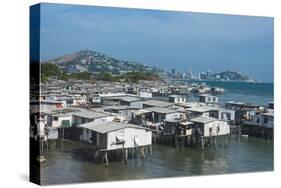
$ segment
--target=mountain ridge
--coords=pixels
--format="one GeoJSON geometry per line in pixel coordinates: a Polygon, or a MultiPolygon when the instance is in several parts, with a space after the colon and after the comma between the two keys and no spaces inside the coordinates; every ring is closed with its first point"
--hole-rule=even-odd
{"type": "MultiPolygon", "coordinates": [[[[80,50],[80,51],[65,55],[54,58],[45,63],[53,63],[57,65],[59,69],[66,73],[77,73],[88,72],[94,75],[101,73],[110,73],[113,75],[121,75],[133,72],[153,73],[165,79],[178,79],[180,75],[175,75],[165,71],[159,68],[146,65],[138,62],[118,59],[96,51],[85,49],[87,50],[80,50]]],[[[229,81],[237,81],[256,82],[255,80],[246,75],[244,75],[237,71],[231,70],[224,70],[226,71],[217,72],[207,76],[205,73],[205,75],[201,74],[201,78],[198,80],[206,80],[229,81]]]]}
{"type": "Polygon", "coordinates": [[[152,72],[156,70],[161,72],[163,70],[153,67],[149,66],[133,61],[123,60],[111,57],[102,53],[90,50],[82,50],[77,52],[70,54],[62,56],[46,61],[48,63],[53,63],[57,65],[61,69],[66,72],[72,73],[79,72],[88,72],[95,73],[106,72],[110,72],[113,74],[120,74],[128,72],[152,72]]]}

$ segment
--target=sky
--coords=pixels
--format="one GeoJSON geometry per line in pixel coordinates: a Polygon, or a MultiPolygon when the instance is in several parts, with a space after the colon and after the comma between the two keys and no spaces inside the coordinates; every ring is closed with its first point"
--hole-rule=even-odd
{"type": "Polygon", "coordinates": [[[216,72],[227,70],[232,70],[240,72],[262,82],[273,82],[273,57],[274,35],[273,31],[274,23],[274,19],[269,17],[261,17],[215,14],[168,11],[147,10],[74,5],[54,4],[45,4],[41,4],[40,41],[40,56],[43,61],[86,49],[96,51],[119,59],[136,61],[140,63],[158,67],[168,71],[174,68],[179,71],[186,72],[190,69],[195,73],[209,70],[216,72]]]}

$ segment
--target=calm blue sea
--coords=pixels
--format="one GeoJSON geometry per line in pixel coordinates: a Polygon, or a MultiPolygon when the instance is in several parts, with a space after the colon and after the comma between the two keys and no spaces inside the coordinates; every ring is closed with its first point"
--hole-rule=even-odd
{"type": "Polygon", "coordinates": [[[212,87],[218,87],[223,88],[225,89],[225,93],[223,95],[219,96],[219,100],[221,104],[225,103],[227,101],[237,101],[246,102],[267,106],[270,101],[273,101],[274,97],[274,84],[272,83],[256,83],[232,82],[224,82],[208,81],[204,81],[206,84],[212,87]]]}

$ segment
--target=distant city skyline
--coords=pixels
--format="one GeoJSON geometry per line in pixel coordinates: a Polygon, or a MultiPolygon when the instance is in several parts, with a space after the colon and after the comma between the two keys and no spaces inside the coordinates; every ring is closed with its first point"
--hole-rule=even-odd
{"type": "Polygon", "coordinates": [[[242,73],[262,82],[273,82],[273,28],[274,22],[273,18],[265,17],[239,16],[215,14],[182,12],[116,8],[88,6],[55,4],[49,4],[43,3],[41,6],[41,27],[40,50],[41,60],[47,60],[60,56],[87,49],[103,53],[116,58],[127,60],[132,60],[140,63],[158,67],[166,70],[170,72],[174,68],[182,72],[186,72],[191,69],[194,73],[205,72],[211,69],[213,73],[228,70],[234,70],[242,73]]]}

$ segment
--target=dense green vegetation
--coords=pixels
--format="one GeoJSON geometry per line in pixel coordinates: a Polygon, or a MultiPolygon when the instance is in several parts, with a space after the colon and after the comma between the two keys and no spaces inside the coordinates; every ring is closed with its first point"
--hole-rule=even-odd
{"type": "Polygon", "coordinates": [[[137,83],[140,80],[160,80],[159,76],[155,74],[146,72],[129,72],[122,75],[114,75],[108,72],[104,73],[99,73],[96,77],[97,80],[110,81],[123,81],[123,80],[127,82],[137,83]]]}
{"type": "Polygon", "coordinates": [[[52,76],[59,77],[61,74],[61,72],[58,66],[54,64],[50,63],[42,63],[41,66],[41,82],[45,83],[48,79],[48,77],[52,76]]]}
{"type": "MultiPolygon", "coordinates": [[[[67,80],[71,79],[82,80],[92,80],[91,73],[87,72],[71,73],[62,72],[56,64],[48,63],[44,63],[42,64],[41,65],[41,80],[44,84],[48,79],[50,77],[55,77],[61,80],[67,80]]],[[[112,73],[108,72],[103,72],[105,73],[100,73],[95,76],[96,81],[97,80],[108,81],[123,81],[129,82],[136,83],[140,80],[150,80],[154,81],[156,80],[160,80],[159,76],[155,74],[148,72],[129,72],[122,75],[113,75],[112,73]]]]}
{"type": "Polygon", "coordinates": [[[127,73],[121,76],[121,78],[126,80],[128,82],[132,82],[136,83],[140,80],[150,80],[154,81],[156,80],[160,80],[159,76],[155,74],[148,72],[131,72],[127,73]]]}
{"type": "Polygon", "coordinates": [[[118,81],[119,79],[115,76],[113,76],[110,72],[107,72],[103,73],[99,73],[96,77],[97,80],[108,81],[118,81]]]}
{"type": "Polygon", "coordinates": [[[54,64],[50,63],[42,63],[41,66],[41,74],[43,74],[48,77],[49,76],[58,76],[62,73],[61,72],[58,66],[54,64]]]}
{"type": "Polygon", "coordinates": [[[61,80],[75,79],[80,80],[90,80],[91,78],[91,73],[86,72],[76,73],[66,73],[60,70],[58,66],[54,64],[50,63],[42,63],[41,66],[41,82],[45,83],[48,79],[50,77],[56,77],[61,80]]]}
{"type": "Polygon", "coordinates": [[[77,73],[68,73],[70,74],[63,73],[59,78],[63,80],[73,79],[80,80],[90,80],[91,78],[91,73],[85,72],[81,72],[77,73]]]}

